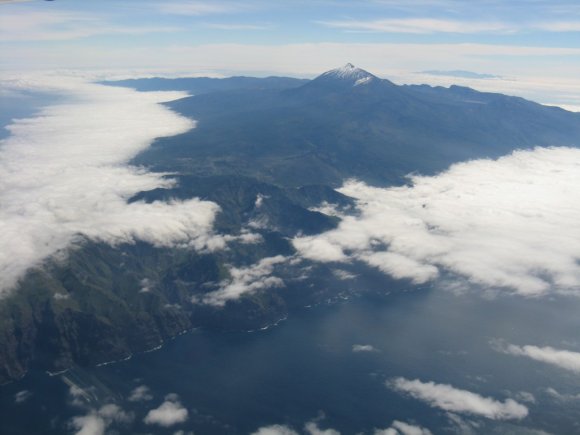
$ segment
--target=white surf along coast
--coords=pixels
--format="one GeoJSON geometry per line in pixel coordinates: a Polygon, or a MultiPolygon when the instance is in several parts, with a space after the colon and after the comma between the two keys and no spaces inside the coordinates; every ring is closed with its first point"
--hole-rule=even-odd
{"type": "Polygon", "coordinates": [[[67,97],[65,102],[45,107],[34,117],[14,120],[8,127],[11,135],[0,142],[0,296],[12,290],[30,268],[42,266],[44,260],[57,254],[66,254],[70,247],[85,239],[105,242],[113,245],[140,240],[159,246],[179,245],[196,249],[220,249],[227,239],[212,232],[214,218],[219,208],[214,203],[197,199],[181,201],[128,204],[127,200],[136,193],[162,187],[171,187],[175,182],[160,174],[127,164],[131,159],[149,146],[156,138],[180,134],[195,127],[195,123],[171,111],[160,103],[187,96],[179,92],[139,92],[129,89],[100,85],[73,78],[45,78],[39,79],[3,81],[0,86],[17,90],[33,90],[54,92],[67,97]]]}

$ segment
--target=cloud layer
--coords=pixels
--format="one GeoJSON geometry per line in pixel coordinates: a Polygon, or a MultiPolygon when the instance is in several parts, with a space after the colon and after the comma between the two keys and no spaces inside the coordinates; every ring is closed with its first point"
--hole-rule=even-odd
{"type": "Polygon", "coordinates": [[[414,398],[428,403],[430,406],[442,409],[446,411],[476,415],[496,420],[521,419],[527,416],[528,412],[527,408],[512,399],[508,399],[503,402],[498,401],[488,397],[484,397],[470,391],[458,389],[446,384],[437,384],[433,382],[423,382],[419,380],[410,380],[403,378],[396,378],[387,382],[387,386],[395,390],[409,395],[414,398]]]}
{"type": "Polygon", "coordinates": [[[345,217],[337,229],[315,236],[294,239],[294,245],[301,255],[312,260],[327,262],[363,261],[397,278],[407,278],[416,283],[423,283],[438,277],[442,271],[450,271],[474,284],[491,288],[505,288],[524,295],[541,295],[550,291],[575,292],[580,285],[580,192],[580,148],[538,148],[532,151],[519,151],[497,160],[477,160],[454,165],[445,172],[433,177],[413,176],[411,186],[384,189],[371,187],[356,181],[347,182],[339,191],[357,199],[360,215],[345,217]]]}
{"type": "Polygon", "coordinates": [[[140,191],[169,186],[174,183],[158,173],[150,173],[141,168],[127,166],[128,161],[152,142],[157,137],[175,135],[193,127],[193,123],[163,107],[158,103],[180,97],[180,93],[139,93],[132,90],[84,83],[70,78],[64,83],[47,79],[40,82],[12,83],[19,88],[57,92],[69,97],[68,102],[44,108],[35,118],[16,120],[9,128],[11,136],[0,142],[0,294],[13,287],[29,268],[41,265],[43,260],[86,238],[113,244],[132,242],[137,239],[159,246],[181,245],[199,249],[223,247],[224,240],[211,234],[213,221],[218,208],[216,204],[195,199],[184,201],[127,204],[127,199],[140,191]]]}

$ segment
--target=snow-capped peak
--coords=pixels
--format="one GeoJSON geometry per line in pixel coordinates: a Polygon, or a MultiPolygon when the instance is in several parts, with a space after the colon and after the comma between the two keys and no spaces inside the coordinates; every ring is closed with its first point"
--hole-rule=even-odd
{"type": "Polygon", "coordinates": [[[365,84],[376,78],[375,76],[368,72],[362,69],[355,67],[352,63],[348,63],[342,67],[331,70],[324,73],[319,77],[339,79],[347,81],[352,82],[353,86],[365,84]]]}

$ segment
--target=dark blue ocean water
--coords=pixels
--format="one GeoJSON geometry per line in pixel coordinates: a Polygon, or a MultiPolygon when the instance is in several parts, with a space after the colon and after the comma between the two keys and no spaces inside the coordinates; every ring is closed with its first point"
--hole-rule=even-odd
{"type": "MultiPolygon", "coordinates": [[[[188,429],[198,433],[250,433],[264,425],[285,424],[300,430],[307,421],[323,416],[318,425],[337,429],[344,434],[372,433],[373,429],[388,427],[393,420],[415,422],[437,433],[462,433],[445,412],[391,390],[384,385],[386,380],[399,376],[443,383],[502,400],[524,391],[534,395],[535,403],[523,402],[529,409],[529,416],[520,421],[502,422],[466,415],[462,416],[477,433],[527,433],[531,428],[562,434],[577,433],[580,419],[580,400],[556,398],[546,390],[552,387],[563,396],[580,393],[580,377],[561,369],[527,359],[499,353],[492,348],[490,340],[503,339],[516,344],[552,345],[579,351],[580,304],[575,298],[531,299],[510,296],[487,300],[475,295],[456,295],[440,290],[417,290],[383,297],[363,296],[336,304],[305,309],[270,329],[256,332],[220,333],[197,330],[179,337],[158,351],[134,356],[131,360],[89,370],[74,370],[63,377],[95,393],[94,408],[112,400],[135,415],[135,421],[131,425],[114,427],[126,433],[173,433],[167,429],[144,425],[142,421],[148,410],[159,405],[166,394],[177,393],[190,415],[189,421],[172,429],[188,429]],[[131,390],[137,385],[148,385],[154,397],[151,402],[130,403],[126,400],[131,390]],[[352,352],[354,344],[373,345],[375,352],[352,352]]],[[[34,373],[20,382],[2,387],[0,393],[3,426],[24,433],[48,433],[52,423],[55,433],[61,433],[69,417],[84,413],[71,405],[63,378],[34,373]],[[33,396],[22,404],[14,404],[14,393],[28,389],[33,396]]]]}

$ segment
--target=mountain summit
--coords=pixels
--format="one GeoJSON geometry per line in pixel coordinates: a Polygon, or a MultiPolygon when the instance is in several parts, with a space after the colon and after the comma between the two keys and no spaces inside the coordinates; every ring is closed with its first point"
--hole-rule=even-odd
{"type": "Polygon", "coordinates": [[[350,63],[345,64],[347,65],[325,72],[312,81],[315,82],[339,82],[344,85],[355,86],[364,85],[380,79],[367,71],[356,67],[350,63]]]}

